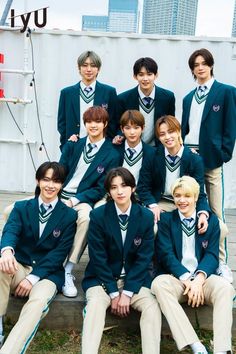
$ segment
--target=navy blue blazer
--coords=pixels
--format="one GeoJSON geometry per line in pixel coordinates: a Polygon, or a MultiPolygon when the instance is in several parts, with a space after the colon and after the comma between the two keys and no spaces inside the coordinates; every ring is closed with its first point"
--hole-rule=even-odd
{"type": "Polygon", "coordinates": [[[33,268],[31,274],[38,276],[41,279],[48,279],[55,283],[59,292],[65,280],[65,272],[63,264],[72,246],[76,229],[77,212],[67,206],[59,200],[52,213],[40,238],[39,237],[39,209],[38,198],[33,199],[20,201],[16,202],[14,207],[4,228],[1,241],[1,248],[9,246],[13,248],[15,252],[15,257],[17,261],[23,265],[27,265],[33,268]]]}
{"type": "MultiPolygon", "coordinates": [[[[120,159],[119,153],[115,149],[110,141],[106,139],[94,158],[78,186],[76,194],[76,198],[82,203],[87,203],[92,206],[101,199],[103,198],[106,193],[104,186],[104,182],[106,174],[111,168],[118,167],[120,159]]],[[[73,176],[86,143],[86,138],[82,138],[76,142],[67,142],[64,147],[62,153],[61,157],[59,162],[65,166],[67,173],[67,177],[65,182],[64,187],[66,186],[73,176]]]]}
{"type": "MultiPolygon", "coordinates": [[[[80,88],[80,82],[74,85],[64,88],[61,92],[59,101],[58,114],[58,129],[60,136],[61,149],[71,135],[80,133],[80,98],[79,94],[80,88]]],[[[109,116],[109,121],[107,130],[107,134],[109,138],[113,138],[118,128],[119,124],[117,113],[117,96],[116,89],[108,85],[100,83],[97,80],[95,88],[94,106],[101,106],[107,109],[109,116]]]]}
{"type": "MultiPolygon", "coordinates": [[[[157,258],[157,274],[171,274],[178,278],[189,270],[181,264],[182,258],[182,233],[181,220],[177,209],[172,212],[162,213],[160,220],[158,223],[158,232],[155,241],[155,250],[157,258]]],[[[197,227],[195,233],[195,252],[198,263],[197,269],[205,272],[209,276],[215,274],[219,261],[219,244],[220,232],[218,218],[212,213],[208,220],[208,230],[203,234],[198,234],[197,227]]]]}
{"type": "MultiPolygon", "coordinates": [[[[167,90],[155,85],[155,97],[154,120],[154,126],[157,120],[157,119],[164,115],[175,115],[175,97],[173,92],[167,90]]],[[[133,110],[131,109],[139,110],[139,99],[138,86],[133,88],[118,95],[118,108],[119,118],[127,110],[133,110]]],[[[156,145],[159,145],[159,139],[155,138],[156,145]]]]}
{"type": "MultiPolygon", "coordinates": [[[[214,169],[221,166],[224,162],[228,162],[232,157],[236,135],[236,89],[235,87],[223,84],[215,80],[210,90],[206,100],[201,122],[199,141],[199,152],[203,159],[204,166],[209,169],[214,169]]],[[[183,140],[189,132],[189,118],[191,105],[196,89],[195,89],[183,98],[182,129],[182,134],[183,140]]]]}
{"type": "Polygon", "coordinates": [[[124,245],[122,243],[122,238],[114,202],[111,201],[104,205],[91,211],[90,216],[90,221],[87,239],[88,239],[89,258],[89,262],[85,271],[85,276],[82,282],[82,286],[85,292],[89,288],[94,286],[101,285],[108,294],[114,292],[118,291],[117,285],[117,281],[121,273],[123,266],[126,273],[124,289],[138,294],[141,286],[150,287],[151,279],[148,269],[152,259],[154,248],[154,240],[153,227],[154,221],[152,212],[145,208],[137,204],[132,204],[126,238],[124,245]]]}
{"type": "MultiPolygon", "coordinates": [[[[165,153],[164,146],[160,145],[156,152],[154,159],[150,160],[145,160],[141,169],[139,177],[139,181],[137,189],[138,196],[143,204],[148,205],[159,202],[165,189],[166,176],[165,153]]],[[[199,210],[203,210],[210,211],[210,209],[204,189],[204,168],[202,158],[197,154],[192,152],[189,148],[185,146],[181,160],[180,169],[180,178],[184,175],[188,175],[196,179],[200,186],[200,193],[197,205],[199,210]]]]}

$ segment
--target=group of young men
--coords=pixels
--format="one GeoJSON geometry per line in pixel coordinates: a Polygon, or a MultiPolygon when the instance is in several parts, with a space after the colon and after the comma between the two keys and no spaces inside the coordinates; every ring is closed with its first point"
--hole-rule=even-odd
{"type": "Polygon", "coordinates": [[[184,98],[182,124],[175,117],[175,97],[171,91],[158,87],[155,83],[158,73],[157,63],[151,58],[140,58],[134,63],[133,72],[138,86],[117,96],[115,89],[96,80],[101,66],[101,61],[97,54],[91,51],[83,52],[78,59],[78,66],[81,77],[80,82],[61,91],[58,113],[58,130],[60,134],[61,157],[59,162],[47,162],[40,166],[36,173],[37,184],[35,198],[17,202],[10,207],[1,240],[0,277],[0,311],[0,354],[25,352],[57,291],[62,291],[65,296],[76,297],[77,293],[72,272],[88,243],[89,259],[82,284],[86,297],[82,341],[82,354],[98,353],[105,321],[106,311],[110,305],[113,314],[123,317],[128,315],[131,307],[141,312],[140,324],[143,354],[160,354],[161,312],[165,315],[179,350],[189,345],[195,354],[204,354],[208,351],[200,341],[179,303],[186,302],[194,308],[204,303],[213,305],[214,354],[231,353],[232,306],[234,295],[232,273],[227,265],[225,241],[228,230],[224,222],[223,199],[223,163],[231,159],[234,147],[236,127],[236,91],[234,87],[217,82],[213,76],[214,58],[206,48],[194,52],[189,59],[189,66],[198,86],[184,98]],[[18,321],[5,340],[3,329],[3,318],[6,313],[10,293],[29,298],[23,308],[18,321]]]}

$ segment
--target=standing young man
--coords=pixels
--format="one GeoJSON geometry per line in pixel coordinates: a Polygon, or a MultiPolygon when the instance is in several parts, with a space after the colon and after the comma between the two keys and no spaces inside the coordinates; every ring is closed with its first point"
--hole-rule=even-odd
{"type": "Polygon", "coordinates": [[[205,304],[213,306],[213,318],[214,354],[221,354],[231,353],[232,306],[235,293],[233,286],[225,279],[215,274],[219,263],[219,241],[220,231],[217,217],[212,212],[209,216],[207,231],[200,235],[197,228],[197,213],[196,204],[199,194],[199,186],[195,179],[188,176],[183,176],[174,183],[171,191],[177,210],[162,214],[158,227],[158,233],[155,246],[157,258],[157,271],[159,275],[152,283],[151,290],[155,295],[163,313],[167,320],[179,351],[186,346],[190,346],[194,354],[208,354],[207,350],[200,341],[182,307],[180,303],[187,302],[192,308],[205,304]]]}
{"type": "Polygon", "coordinates": [[[121,166],[108,172],[105,182],[105,187],[110,199],[106,204],[92,211],[88,234],[89,262],[85,272],[85,276],[82,285],[86,295],[87,304],[84,311],[84,319],[82,339],[82,354],[98,354],[99,347],[105,323],[106,310],[110,306],[113,314],[123,317],[129,316],[130,306],[141,312],[140,324],[143,354],[158,354],[160,350],[161,313],[158,305],[149,288],[151,279],[148,268],[152,258],[154,246],[153,217],[150,211],[136,203],[134,194],[135,186],[135,180],[132,174],[126,169],[121,166]]]}
{"type": "Polygon", "coordinates": [[[154,215],[156,223],[160,218],[161,211],[171,211],[176,208],[171,193],[171,185],[176,179],[184,175],[189,175],[197,180],[200,186],[200,196],[198,201],[199,213],[198,225],[200,232],[206,232],[209,207],[204,189],[204,171],[202,159],[198,154],[191,152],[190,149],[183,145],[181,134],[181,127],[179,121],[173,116],[167,115],[158,119],[155,127],[156,135],[161,144],[156,151],[155,157],[151,160],[144,161],[142,168],[140,172],[139,182],[137,190],[141,202],[150,208],[154,215]]]}
{"type": "MultiPolygon", "coordinates": [[[[145,119],[145,129],[142,138],[145,143],[152,145],[157,145],[158,141],[155,137],[154,128],[156,120],[164,114],[168,114],[175,115],[175,98],[173,92],[167,90],[155,85],[155,81],[158,76],[158,67],[156,62],[151,58],[145,57],[137,60],[133,67],[133,78],[138,81],[138,86],[122,93],[118,95],[119,117],[127,110],[139,110],[143,115],[145,119]]],[[[116,136],[115,142],[119,144],[122,139],[122,136],[116,136]]]]}
{"type": "Polygon", "coordinates": [[[87,135],[83,120],[83,114],[89,107],[96,106],[101,106],[107,110],[109,115],[109,122],[107,130],[107,134],[111,139],[115,135],[118,125],[116,109],[117,105],[117,96],[115,88],[101,83],[96,80],[101,67],[101,59],[94,51],[85,51],[79,56],[77,61],[79,72],[81,76],[81,81],[72,86],[64,88],[61,92],[60,96],[58,112],[58,130],[60,134],[61,151],[63,146],[69,138],[74,141],[87,135]]]}
{"type": "Polygon", "coordinates": [[[59,194],[66,176],[64,167],[56,162],[46,162],[38,168],[36,175],[37,186],[34,199],[20,201],[16,203],[3,230],[1,242],[0,279],[0,348],[3,341],[3,317],[6,313],[9,297],[12,292],[17,297],[29,298],[23,307],[18,320],[8,336],[0,351],[3,354],[13,354],[24,353],[34,336],[41,320],[47,313],[51,302],[64,283],[65,276],[63,263],[71,248],[76,228],[76,222],[77,214],[58,199],[59,194]]]}
{"type": "Polygon", "coordinates": [[[218,270],[219,274],[223,274],[229,281],[233,280],[231,271],[226,264],[225,243],[225,238],[228,232],[227,226],[224,223],[224,195],[223,164],[229,161],[232,157],[235,142],[236,132],[236,88],[216,81],[213,75],[214,58],[208,50],[203,48],[193,52],[189,59],[189,66],[193,76],[198,86],[186,96],[183,101],[182,128],[182,134],[185,144],[197,150],[202,157],[204,163],[205,173],[205,184],[210,206],[213,211],[220,220],[221,232],[224,232],[224,237],[221,238],[220,247],[220,265],[218,270]]]}
{"type": "Polygon", "coordinates": [[[137,110],[128,110],[124,112],[120,120],[120,128],[125,138],[120,145],[115,145],[120,154],[121,158],[121,165],[126,168],[132,173],[135,178],[137,185],[139,178],[139,173],[144,160],[152,160],[154,156],[155,152],[155,148],[147,144],[142,141],[142,135],[145,128],[145,121],[143,116],[141,112],[137,110]]]}
{"type": "Polygon", "coordinates": [[[85,127],[87,132],[87,137],[79,139],[77,142],[67,142],[63,149],[60,161],[65,167],[67,172],[67,177],[62,189],[62,199],[66,205],[74,209],[78,212],[77,229],[72,249],[67,263],[65,267],[65,284],[62,289],[65,296],[72,297],[77,296],[77,290],[73,282],[74,278],[72,274],[73,267],[78,261],[83,252],[86,245],[86,237],[89,221],[89,215],[94,205],[98,202],[105,196],[104,181],[106,173],[113,167],[119,166],[120,157],[110,141],[105,138],[105,134],[109,118],[106,109],[99,106],[95,106],[89,108],[84,114],[83,118],[85,127]]]}

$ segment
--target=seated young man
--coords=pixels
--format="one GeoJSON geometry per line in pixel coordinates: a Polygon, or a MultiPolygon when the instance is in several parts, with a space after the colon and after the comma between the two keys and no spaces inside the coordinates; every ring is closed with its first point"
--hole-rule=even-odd
{"type": "MultiPolygon", "coordinates": [[[[158,141],[155,137],[154,128],[156,120],[165,114],[175,115],[175,96],[172,92],[156,85],[155,82],[158,76],[158,66],[154,59],[147,57],[143,58],[139,58],[134,64],[133,69],[133,77],[138,82],[138,86],[135,87],[118,95],[118,112],[119,118],[127,110],[138,110],[143,114],[145,121],[145,130],[142,138],[144,142],[150,145],[157,145],[158,141]]],[[[118,134],[114,139],[114,143],[118,144],[122,141],[123,137],[118,134]]]]}
{"type": "Polygon", "coordinates": [[[144,117],[140,111],[136,110],[129,110],[122,114],[120,121],[120,128],[125,138],[121,145],[115,145],[121,156],[121,165],[126,168],[132,173],[135,178],[137,185],[139,177],[139,174],[143,161],[153,159],[155,152],[155,148],[148,145],[141,140],[142,134],[144,130],[145,126],[145,122],[144,117]]]}
{"type": "Polygon", "coordinates": [[[77,213],[68,207],[58,199],[63,184],[66,176],[64,167],[56,162],[45,162],[38,169],[36,173],[37,186],[34,199],[16,202],[3,231],[1,242],[0,275],[0,340],[1,354],[13,354],[24,353],[34,336],[41,319],[47,314],[49,305],[64,283],[65,276],[63,263],[71,248],[75,234],[77,213]],[[17,297],[28,297],[27,302],[23,307],[18,320],[4,343],[3,326],[3,317],[6,313],[10,293],[12,293],[17,297]]]}
{"type": "Polygon", "coordinates": [[[159,354],[161,318],[161,313],[158,305],[149,288],[151,280],[148,268],[152,258],[154,248],[153,215],[149,210],[136,203],[134,194],[135,188],[135,180],[132,174],[122,166],[109,171],[105,181],[105,185],[110,201],[91,212],[88,236],[88,244],[90,261],[87,266],[82,284],[83,288],[86,293],[87,304],[84,311],[84,317],[82,341],[82,354],[98,354],[99,347],[105,323],[106,311],[110,305],[113,314],[123,317],[128,316],[131,307],[141,312],[140,326],[141,328],[142,354],[159,354]]]}
{"type": "Polygon", "coordinates": [[[194,153],[188,148],[184,146],[181,136],[181,127],[179,122],[174,116],[166,115],[157,120],[155,128],[156,135],[161,143],[156,152],[154,159],[150,160],[145,160],[141,169],[137,191],[141,202],[147,206],[152,210],[156,223],[160,218],[161,211],[171,211],[176,208],[173,201],[170,188],[172,183],[179,177],[185,175],[189,175],[197,180],[200,186],[200,194],[198,202],[199,212],[198,226],[202,233],[206,230],[209,207],[204,189],[204,169],[202,159],[199,155],[194,153]]]}
{"type": "Polygon", "coordinates": [[[190,346],[194,354],[207,354],[207,350],[200,341],[184,311],[180,303],[187,302],[189,306],[196,307],[205,304],[213,306],[213,316],[214,354],[221,354],[231,353],[232,304],[235,292],[231,284],[225,279],[215,274],[219,263],[219,242],[220,232],[218,219],[212,212],[209,216],[207,232],[199,234],[197,226],[197,210],[196,205],[199,195],[199,185],[196,180],[188,176],[183,176],[174,183],[171,191],[177,210],[161,214],[160,220],[158,224],[158,234],[156,239],[155,249],[157,257],[157,273],[161,274],[154,279],[151,289],[155,295],[163,313],[167,320],[179,351],[186,346],[190,346]]]}
{"type": "Polygon", "coordinates": [[[67,170],[67,177],[62,189],[62,199],[66,205],[74,209],[78,212],[77,229],[72,249],[70,253],[68,261],[65,267],[65,284],[62,289],[65,296],[72,297],[77,296],[77,290],[73,282],[74,278],[71,273],[75,265],[81,256],[86,245],[86,237],[89,221],[89,216],[90,212],[96,203],[100,201],[105,195],[104,183],[105,175],[110,169],[119,165],[120,158],[119,154],[114,148],[111,142],[105,138],[105,134],[109,118],[106,109],[98,106],[94,106],[89,108],[84,114],[83,118],[88,136],[80,139],[76,142],[67,142],[63,149],[60,161],[67,170]]]}
{"type": "Polygon", "coordinates": [[[58,129],[60,136],[61,150],[68,139],[77,141],[78,137],[82,138],[87,135],[87,131],[84,125],[83,116],[84,112],[89,108],[93,106],[101,106],[107,109],[109,116],[109,123],[107,129],[107,131],[109,138],[113,138],[118,128],[119,123],[117,113],[117,98],[116,89],[108,85],[98,82],[97,79],[102,63],[100,58],[94,51],[85,51],[79,56],[77,61],[79,72],[81,77],[81,81],[72,86],[64,88],[61,92],[59,101],[58,114],[58,129]]]}

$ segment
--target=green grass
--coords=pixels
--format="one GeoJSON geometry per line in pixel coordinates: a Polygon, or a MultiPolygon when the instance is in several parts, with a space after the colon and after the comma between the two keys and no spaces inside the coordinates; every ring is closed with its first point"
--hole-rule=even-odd
{"type": "MultiPolygon", "coordinates": [[[[77,354],[81,353],[80,349],[81,341],[81,333],[76,331],[48,330],[38,330],[38,331],[27,352],[27,354],[77,354]]],[[[104,331],[99,354],[141,354],[141,344],[139,331],[134,329],[126,330],[122,328],[118,328],[114,327],[104,331]]],[[[163,335],[161,343],[161,354],[175,354],[179,353],[177,349],[174,341],[170,335],[163,335]]],[[[209,353],[212,353],[212,332],[210,331],[198,330],[198,334],[203,343],[207,346],[209,353]]],[[[181,354],[191,353],[191,349],[181,350],[181,354]]],[[[236,353],[236,338],[233,342],[233,353],[236,353]]],[[[12,325],[7,325],[7,333],[10,329],[12,325]]]]}

